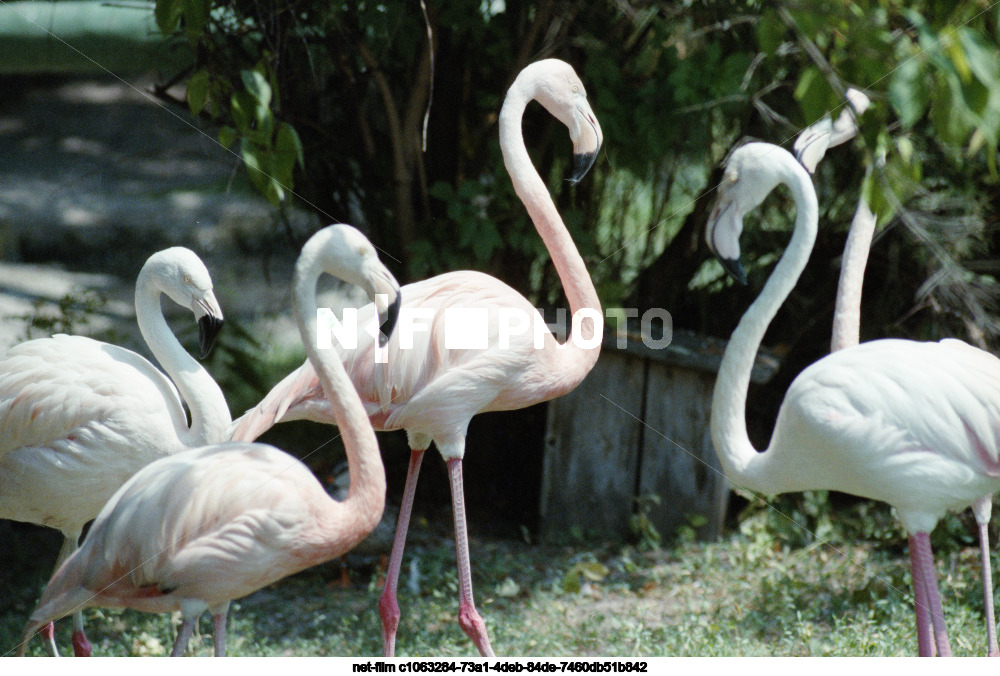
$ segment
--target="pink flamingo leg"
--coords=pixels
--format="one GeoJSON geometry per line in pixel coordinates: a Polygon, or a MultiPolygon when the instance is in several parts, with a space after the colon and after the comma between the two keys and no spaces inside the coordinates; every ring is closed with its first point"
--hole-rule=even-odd
{"type": "Polygon", "coordinates": [[[994,657],[1000,656],[996,631],[993,594],[991,563],[989,548],[988,523],[979,523],[981,557],[985,612],[987,624],[989,656],[994,657]]]}
{"type": "Polygon", "coordinates": [[[984,594],[984,611],[987,623],[988,655],[992,657],[1000,656],[996,631],[993,591],[991,559],[989,549],[988,525],[990,520],[992,508],[992,496],[987,496],[975,502],[972,506],[979,528],[982,577],[984,594]]]}
{"type": "Polygon", "coordinates": [[[913,584],[914,590],[914,604],[917,628],[918,648],[918,655],[922,657],[932,657],[936,655],[936,648],[931,628],[931,623],[926,588],[923,575],[920,569],[920,561],[916,555],[917,548],[914,537],[910,535],[909,540],[913,584]]]}
{"type": "Polygon", "coordinates": [[[184,654],[189,641],[193,633],[194,628],[194,624],[197,618],[184,618],[176,639],[170,657],[182,657],[184,654]]]}
{"type": "Polygon", "coordinates": [[[92,654],[92,646],[86,636],[82,627],[83,626],[74,629],[72,636],[72,643],[74,651],[74,655],[78,657],[90,657],[92,654]]]}
{"type": "Polygon", "coordinates": [[[228,602],[221,611],[212,615],[213,624],[214,656],[219,657],[225,657],[226,653],[226,630],[227,624],[228,602]]]}
{"type": "Polygon", "coordinates": [[[383,656],[394,657],[396,635],[400,616],[400,612],[396,597],[401,566],[407,532],[419,473],[425,449],[411,449],[411,456],[395,534],[386,576],[385,587],[378,604],[383,630],[383,656]]]}
{"type": "Polygon", "coordinates": [[[59,654],[54,635],[55,635],[54,624],[52,621],[40,627],[39,633],[45,641],[53,657],[59,657],[59,654]]]}
{"type": "MultiPolygon", "coordinates": [[[[938,655],[944,657],[952,656],[950,645],[944,620],[942,604],[939,594],[933,560],[933,555],[928,533],[917,533],[911,537],[911,558],[915,565],[919,562],[920,574],[924,584],[927,597],[927,604],[933,627],[934,639],[938,655]]],[[[917,571],[915,567],[914,576],[916,577],[917,571]]]]}
{"type": "Polygon", "coordinates": [[[448,473],[451,485],[453,508],[456,536],[456,558],[459,576],[459,623],[463,630],[472,640],[483,657],[494,657],[484,621],[475,608],[473,594],[464,502],[464,495],[461,460],[456,458],[447,460],[448,473]]]}

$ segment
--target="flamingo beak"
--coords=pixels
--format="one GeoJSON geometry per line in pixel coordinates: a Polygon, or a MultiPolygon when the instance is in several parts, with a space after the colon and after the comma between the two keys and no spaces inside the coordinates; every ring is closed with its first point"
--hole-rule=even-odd
{"type": "Polygon", "coordinates": [[[742,285],[747,285],[747,278],[745,270],[740,261],[739,237],[742,230],[742,216],[733,201],[722,195],[712,211],[706,229],[706,240],[711,250],[719,260],[726,272],[742,285]]]}
{"type": "Polygon", "coordinates": [[[603,141],[601,128],[589,104],[584,98],[577,106],[577,122],[574,126],[579,131],[572,140],[574,148],[574,167],[570,182],[576,184],[584,177],[593,165],[603,141]]]}
{"type": "Polygon", "coordinates": [[[213,291],[209,289],[202,298],[196,300],[192,309],[196,316],[199,328],[199,339],[200,359],[206,359],[213,349],[224,322],[223,314],[213,291]]]}
{"type": "Polygon", "coordinates": [[[395,328],[401,308],[401,292],[397,282],[393,276],[380,262],[376,261],[378,267],[370,277],[371,287],[370,296],[374,302],[378,313],[380,326],[379,341],[379,346],[384,347],[388,342],[395,328]]]}

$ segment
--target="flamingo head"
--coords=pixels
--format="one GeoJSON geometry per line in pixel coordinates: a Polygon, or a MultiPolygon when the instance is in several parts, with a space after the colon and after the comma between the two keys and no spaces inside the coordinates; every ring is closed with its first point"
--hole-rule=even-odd
{"type": "Polygon", "coordinates": [[[200,358],[204,359],[209,355],[221,330],[224,320],[222,311],[213,291],[213,285],[209,272],[199,257],[189,249],[182,247],[172,247],[153,254],[144,265],[142,274],[152,274],[160,291],[180,306],[190,309],[194,314],[199,327],[199,336],[200,358]]]}
{"type": "Polygon", "coordinates": [[[551,114],[567,126],[574,149],[574,169],[570,181],[575,184],[582,179],[593,165],[603,141],[603,134],[599,123],[588,101],[585,88],[572,66],[558,59],[547,59],[529,64],[516,79],[528,84],[534,90],[534,98],[551,114]]]}
{"type": "Polygon", "coordinates": [[[711,250],[719,259],[728,273],[742,284],[746,285],[746,275],[740,260],[740,249],[739,238],[742,232],[744,216],[759,205],[778,184],[786,181],[787,162],[796,163],[793,157],[785,150],[769,143],[753,142],[740,146],[732,152],[726,162],[722,181],[719,186],[717,200],[710,214],[706,229],[706,240],[711,250]]]}
{"type": "Polygon", "coordinates": [[[398,283],[392,274],[379,259],[375,247],[358,229],[346,224],[333,224],[315,233],[307,244],[317,246],[322,267],[325,272],[346,282],[361,287],[375,305],[378,313],[380,326],[379,345],[384,346],[393,332],[401,306],[401,294],[398,283]]]}

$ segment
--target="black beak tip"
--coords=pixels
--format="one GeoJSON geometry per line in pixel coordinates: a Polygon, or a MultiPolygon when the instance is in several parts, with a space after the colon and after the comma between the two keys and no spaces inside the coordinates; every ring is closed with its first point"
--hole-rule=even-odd
{"type": "Polygon", "coordinates": [[[743,286],[747,286],[747,278],[746,273],[741,263],[738,258],[728,259],[719,257],[719,259],[727,273],[743,286]]]}
{"type": "Polygon", "coordinates": [[[385,319],[380,325],[380,330],[378,342],[380,347],[385,347],[389,340],[393,332],[398,319],[401,306],[401,293],[397,291],[395,300],[388,306],[385,319]]]}
{"type": "Polygon", "coordinates": [[[223,319],[210,315],[206,315],[198,320],[199,330],[199,337],[200,359],[204,359],[208,357],[214,346],[223,325],[223,319]]]}
{"type": "Polygon", "coordinates": [[[597,151],[590,153],[580,153],[574,155],[574,164],[572,176],[569,180],[574,185],[580,182],[588,172],[593,165],[597,156],[597,151]]]}

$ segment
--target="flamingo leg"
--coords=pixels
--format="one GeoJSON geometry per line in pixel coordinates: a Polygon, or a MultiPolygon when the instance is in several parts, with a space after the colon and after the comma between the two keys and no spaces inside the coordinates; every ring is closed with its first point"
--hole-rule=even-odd
{"type": "Polygon", "coordinates": [[[932,550],[928,533],[917,533],[911,537],[911,558],[915,564],[919,561],[920,573],[924,582],[930,616],[933,628],[934,640],[937,647],[937,655],[944,657],[952,656],[950,645],[944,620],[942,605],[938,589],[932,550]]]}
{"type": "MultiPolygon", "coordinates": [[[[90,656],[92,651],[91,646],[84,633],[83,614],[81,609],[73,614],[74,626],[72,641],[75,656],[90,656]]],[[[63,563],[79,548],[79,540],[81,533],[77,531],[64,534],[64,542],[57,557],[54,570],[58,570],[63,563]]],[[[45,640],[53,656],[60,656],[55,641],[54,623],[50,622],[39,631],[45,640]]]]}
{"type": "Polygon", "coordinates": [[[92,655],[92,646],[84,633],[83,615],[82,610],[73,614],[74,630],[72,636],[72,643],[74,651],[74,655],[78,657],[88,657],[92,655]]]}
{"type": "Polygon", "coordinates": [[[459,623],[463,630],[473,641],[482,656],[487,657],[494,656],[487,632],[485,622],[475,608],[472,585],[464,500],[464,495],[461,460],[457,458],[446,460],[451,487],[456,537],[456,556],[459,578],[459,623]]]}
{"type": "Polygon", "coordinates": [[[197,618],[185,617],[180,628],[172,650],[170,656],[175,657],[183,656],[194,630],[194,626],[197,618]]]}
{"type": "Polygon", "coordinates": [[[916,555],[916,545],[912,534],[909,539],[913,586],[914,590],[914,606],[916,618],[918,646],[918,655],[922,657],[932,657],[936,655],[936,648],[931,628],[931,623],[924,576],[920,568],[920,561],[916,555]]]}
{"type": "Polygon", "coordinates": [[[225,657],[226,653],[226,634],[229,603],[226,602],[210,610],[213,623],[214,657],[225,657]]]}
{"type": "Polygon", "coordinates": [[[989,549],[989,541],[988,528],[992,507],[992,496],[988,496],[976,502],[972,506],[979,528],[981,561],[984,598],[984,609],[987,625],[988,655],[992,657],[1000,656],[996,631],[993,591],[991,559],[989,549]]]}
{"type": "MultiPolygon", "coordinates": [[[[50,652],[53,657],[59,657],[60,655],[55,640],[54,622],[49,622],[41,627],[39,634],[43,637],[50,652]]],[[[23,642],[26,644],[30,637],[23,642]]],[[[24,654],[23,650],[19,655],[20,656],[24,654]]]]}
{"type": "Polygon", "coordinates": [[[412,448],[410,461],[387,571],[384,590],[378,604],[383,630],[383,656],[394,657],[396,635],[400,616],[400,612],[396,596],[398,587],[398,583],[408,526],[411,515],[415,489],[425,448],[421,449],[412,448]]]}
{"type": "MultiPolygon", "coordinates": [[[[72,636],[72,643],[74,651],[74,655],[78,657],[89,657],[92,653],[92,646],[85,634],[82,608],[73,614],[74,629],[72,636]]],[[[79,547],[80,532],[67,534],[63,547],[60,552],[56,566],[56,571],[61,566],[63,562],[76,552],[79,547]]]]}

